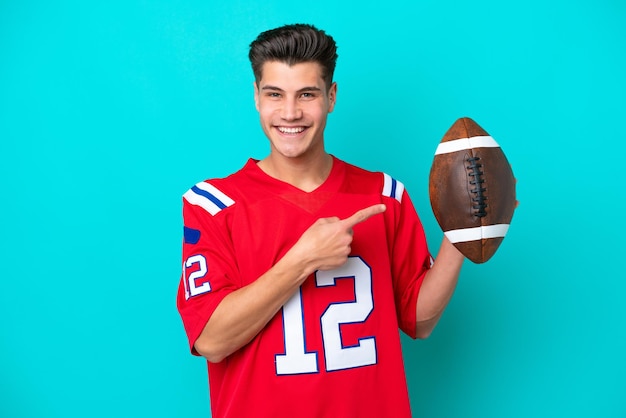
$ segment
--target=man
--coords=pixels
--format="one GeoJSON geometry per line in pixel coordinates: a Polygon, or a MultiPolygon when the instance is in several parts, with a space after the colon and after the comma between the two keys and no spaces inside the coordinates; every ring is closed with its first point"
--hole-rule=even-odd
{"type": "Polygon", "coordinates": [[[324,130],[328,113],[332,112],[338,95],[333,75],[337,56],[335,42],[330,36],[310,25],[289,25],[262,33],[251,45],[249,54],[255,77],[255,100],[263,131],[271,143],[269,155],[260,161],[250,159],[242,169],[228,177],[200,182],[183,196],[184,216],[183,273],[177,301],[193,354],[205,356],[208,366],[213,417],[407,417],[411,416],[398,327],[413,338],[425,338],[431,333],[454,291],[464,257],[444,238],[436,262],[431,259],[420,220],[402,183],[383,173],[368,172],[344,162],[324,151],[324,130]]]}

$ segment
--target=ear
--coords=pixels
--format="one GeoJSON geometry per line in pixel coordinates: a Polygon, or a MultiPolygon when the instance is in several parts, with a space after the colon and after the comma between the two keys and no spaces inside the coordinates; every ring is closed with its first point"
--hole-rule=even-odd
{"type": "Polygon", "coordinates": [[[258,112],[259,110],[259,89],[256,81],[253,82],[254,90],[254,96],[255,106],[258,112]]]}
{"type": "Polygon", "coordinates": [[[337,92],[337,83],[333,82],[330,87],[328,92],[329,108],[328,113],[331,113],[333,110],[336,102],[337,92]]]}

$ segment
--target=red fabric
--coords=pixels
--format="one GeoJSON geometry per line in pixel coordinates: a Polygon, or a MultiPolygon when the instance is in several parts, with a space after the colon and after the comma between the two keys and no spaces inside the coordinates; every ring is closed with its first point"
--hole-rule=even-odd
{"type": "Polygon", "coordinates": [[[238,172],[224,179],[215,179],[207,182],[235,202],[212,215],[185,197],[183,210],[185,227],[199,232],[199,240],[183,243],[183,263],[188,265],[181,279],[177,303],[193,352],[193,344],[220,301],[229,293],[255,280],[271,267],[297,240],[306,229],[319,218],[337,216],[343,219],[363,208],[381,202],[387,205],[387,211],[355,226],[351,257],[344,270],[331,274],[334,281],[323,283],[321,277],[310,276],[301,287],[300,302],[301,316],[279,312],[253,341],[220,363],[208,363],[212,411],[213,417],[379,417],[384,416],[411,417],[398,328],[415,339],[415,307],[420,286],[431,260],[421,224],[407,193],[403,192],[401,201],[383,195],[383,174],[368,172],[335,159],[328,181],[310,194],[267,176],[252,159],[238,172]],[[308,370],[280,369],[281,356],[290,358],[300,352],[314,358],[308,370]],[[297,329],[303,330],[304,347],[294,342],[292,352],[286,353],[286,334],[291,339],[297,329]],[[186,295],[185,291],[194,272],[193,286],[205,290],[195,296],[186,295]],[[206,260],[206,275],[199,262],[185,263],[199,255],[206,260]],[[200,287],[208,281],[211,291],[200,287]]]}

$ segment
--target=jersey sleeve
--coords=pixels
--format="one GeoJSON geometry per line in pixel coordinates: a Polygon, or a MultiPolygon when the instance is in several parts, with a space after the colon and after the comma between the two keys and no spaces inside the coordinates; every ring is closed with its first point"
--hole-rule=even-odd
{"type": "Polygon", "coordinates": [[[195,349],[194,345],[212,314],[224,297],[239,287],[241,282],[237,271],[234,252],[228,226],[228,209],[234,204],[233,200],[208,183],[204,182],[196,185],[183,196],[183,217],[182,272],[177,295],[177,307],[182,319],[192,354],[199,355],[195,349]]]}
{"type": "Polygon", "coordinates": [[[394,282],[394,295],[399,326],[402,331],[412,338],[416,339],[416,306],[419,293],[422,283],[427,272],[434,263],[427,244],[424,229],[407,191],[401,183],[397,182],[395,194],[390,196],[390,204],[392,210],[388,211],[389,220],[391,224],[388,228],[392,274],[394,282]]]}

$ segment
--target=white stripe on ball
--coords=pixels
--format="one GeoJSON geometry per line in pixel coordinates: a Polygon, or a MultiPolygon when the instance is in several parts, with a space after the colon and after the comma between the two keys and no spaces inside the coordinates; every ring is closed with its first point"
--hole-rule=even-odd
{"type": "Polygon", "coordinates": [[[438,145],[435,155],[451,153],[468,149],[479,148],[494,148],[499,146],[495,140],[490,136],[476,136],[474,137],[457,139],[452,141],[442,142],[438,145]]]}
{"type": "Polygon", "coordinates": [[[478,227],[461,229],[446,231],[444,233],[451,243],[456,243],[480,240],[484,239],[504,237],[508,230],[510,224],[496,224],[494,225],[490,225],[478,227]]]}

